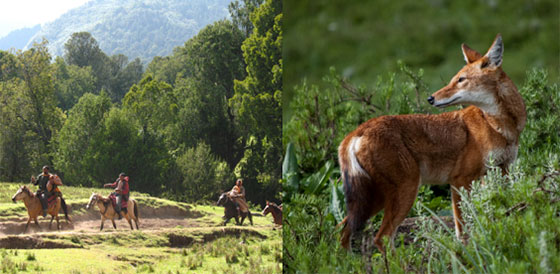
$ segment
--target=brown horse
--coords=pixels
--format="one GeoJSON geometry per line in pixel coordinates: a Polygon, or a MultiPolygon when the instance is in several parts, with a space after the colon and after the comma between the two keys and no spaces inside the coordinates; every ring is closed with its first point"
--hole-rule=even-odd
{"type": "MultiPolygon", "coordinates": [[[[28,220],[23,233],[27,232],[26,231],[32,219],[40,230],[41,228],[36,218],[41,215],[42,211],[41,203],[39,199],[28,187],[24,185],[19,188],[12,198],[12,200],[14,203],[19,200],[23,200],[28,212],[28,220]]],[[[56,197],[56,201],[53,206],[49,206],[47,214],[51,215],[51,220],[49,224],[49,230],[51,227],[52,223],[55,218],[57,222],[57,229],[60,230],[60,227],[58,213],[61,208],[62,201],[63,201],[61,197],[56,197]]],[[[67,221],[70,221],[67,211],[66,205],[64,202],[63,208],[65,213],[65,217],[67,221]]]]}
{"type": "MultiPolygon", "coordinates": [[[[95,204],[96,204],[100,212],[101,216],[101,223],[100,232],[103,228],[105,219],[110,219],[112,223],[114,228],[116,229],[116,225],[114,220],[118,215],[113,206],[109,198],[103,198],[100,194],[92,193],[89,201],[86,207],[87,210],[95,204]]],[[[135,220],[134,221],[136,225],[136,229],[139,229],[138,224],[139,223],[138,206],[137,202],[132,198],[128,200],[128,209],[126,213],[121,211],[122,215],[128,222],[132,230],[134,230],[133,225],[131,220],[135,220]]]]}
{"type": "Polygon", "coordinates": [[[268,213],[271,213],[273,217],[274,221],[274,223],[278,225],[282,225],[282,207],[281,205],[279,206],[272,202],[266,201],[266,206],[262,212],[262,213],[265,217],[268,213]]]}

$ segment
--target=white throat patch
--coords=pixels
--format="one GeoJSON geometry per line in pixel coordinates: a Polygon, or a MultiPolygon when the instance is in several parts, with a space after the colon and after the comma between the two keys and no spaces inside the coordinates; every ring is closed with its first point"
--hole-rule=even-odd
{"type": "Polygon", "coordinates": [[[489,92],[484,90],[472,91],[464,90],[460,90],[450,98],[452,100],[453,98],[460,97],[457,101],[458,103],[469,104],[473,105],[478,107],[485,112],[491,115],[497,115],[499,111],[499,107],[493,94],[489,92]]]}

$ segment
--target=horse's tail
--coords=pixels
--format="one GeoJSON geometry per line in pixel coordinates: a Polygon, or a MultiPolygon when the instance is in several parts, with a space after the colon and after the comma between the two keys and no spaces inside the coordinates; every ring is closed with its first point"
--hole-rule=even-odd
{"type": "Polygon", "coordinates": [[[138,204],[137,204],[136,200],[133,200],[134,208],[134,214],[136,218],[137,221],[139,222],[138,204]]]}
{"type": "Polygon", "coordinates": [[[251,225],[253,225],[253,221],[251,212],[248,210],[248,215],[251,225]]]}
{"type": "Polygon", "coordinates": [[[68,210],[67,205],[64,199],[65,198],[60,197],[61,201],[61,206],[65,215],[66,220],[70,222],[72,222],[68,214],[68,210]]]}

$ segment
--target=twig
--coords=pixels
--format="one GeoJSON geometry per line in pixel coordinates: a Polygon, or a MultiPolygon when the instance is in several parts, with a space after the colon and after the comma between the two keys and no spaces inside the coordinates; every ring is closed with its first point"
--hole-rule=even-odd
{"type": "Polygon", "coordinates": [[[517,209],[518,212],[524,210],[528,205],[528,203],[524,202],[520,202],[506,211],[505,215],[508,216],[515,210],[517,209]]]}

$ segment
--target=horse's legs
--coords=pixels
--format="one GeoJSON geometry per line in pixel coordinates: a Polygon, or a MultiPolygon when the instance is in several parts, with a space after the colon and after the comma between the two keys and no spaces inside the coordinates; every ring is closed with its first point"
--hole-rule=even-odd
{"type": "MultiPolygon", "coordinates": [[[[52,223],[54,219],[54,217],[55,216],[51,215],[51,218],[48,229],[51,230],[52,223]]],[[[57,220],[58,222],[58,219],[57,220]]]]}
{"type": "MultiPolygon", "coordinates": [[[[59,218],[57,214],[56,216],[57,226],[57,230],[60,231],[60,227],[59,218]]],[[[52,220],[51,221],[52,223],[52,220]]]]}
{"type": "Polygon", "coordinates": [[[241,217],[241,220],[239,225],[243,225],[244,219],[245,221],[246,216],[243,212],[240,217],[241,217]]]}
{"type": "Polygon", "coordinates": [[[248,217],[251,224],[252,226],[253,224],[252,215],[250,211],[248,211],[248,217]]]}
{"type": "Polygon", "coordinates": [[[127,213],[125,216],[125,217],[127,220],[131,228],[131,230],[134,230],[130,215],[127,213]]]}
{"type": "Polygon", "coordinates": [[[102,231],[104,226],[105,217],[102,216],[101,222],[100,231],[102,231]]]}
{"type": "Polygon", "coordinates": [[[237,225],[240,225],[239,218],[239,216],[236,216],[234,217],[237,225]]]}
{"type": "Polygon", "coordinates": [[[35,223],[39,229],[40,230],[42,230],[38,222],[37,217],[35,217],[34,220],[35,223]]]}
{"type": "Polygon", "coordinates": [[[114,229],[117,229],[114,219],[111,219],[114,229]]]}
{"type": "Polygon", "coordinates": [[[29,217],[27,223],[23,232],[25,234],[28,227],[31,221],[31,217],[30,219],[29,217]]]}

